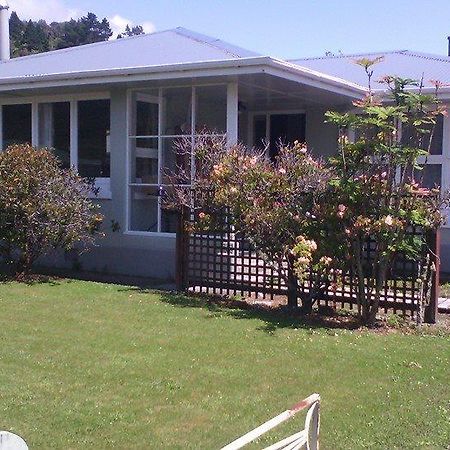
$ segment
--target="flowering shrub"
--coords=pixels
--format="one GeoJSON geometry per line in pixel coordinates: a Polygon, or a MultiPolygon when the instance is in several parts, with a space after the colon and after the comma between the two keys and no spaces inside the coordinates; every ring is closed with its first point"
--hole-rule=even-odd
{"type": "Polygon", "coordinates": [[[93,191],[92,185],[72,171],[61,170],[56,156],[44,149],[38,150],[27,144],[10,146],[5,152],[0,153],[0,257],[5,261],[14,265],[16,272],[27,274],[37,258],[52,249],[70,250],[78,243],[90,244],[99,234],[98,229],[103,219],[97,208],[87,196],[93,191]]]}
{"type": "MultiPolygon", "coordinates": [[[[305,312],[310,312],[314,302],[329,284],[331,277],[352,268],[357,280],[359,310],[362,320],[369,325],[374,323],[385,283],[399,253],[417,259],[426,243],[423,239],[408,232],[413,226],[426,231],[437,229],[444,222],[440,209],[448,204],[448,196],[441,195],[438,188],[426,189],[423,185],[419,158],[428,156],[437,116],[446,113],[436,96],[410,91],[410,86],[419,87],[414,81],[387,76],[383,80],[390,92],[390,101],[384,105],[370,90],[373,61],[365,59],[358,62],[367,72],[369,83],[368,96],[354,103],[357,113],[328,112],[327,120],[339,127],[339,153],[325,162],[310,155],[304,142],[281,146],[274,163],[263,154],[238,145],[228,149],[223,139],[211,137],[201,140],[194,150],[193,191],[173,185],[172,204],[199,208],[204,217],[199,217],[199,226],[210,227],[214,209],[227,208],[233,218],[236,231],[242,233],[279,273],[288,286],[288,305],[297,308],[298,283],[309,279],[308,294],[302,294],[302,307],[305,312]],[[362,257],[369,239],[375,242],[370,259],[362,257]],[[356,138],[353,143],[347,138],[350,128],[355,132],[356,138]]],[[[433,269],[429,263],[424,269],[428,272],[433,269]]],[[[192,145],[188,140],[185,149],[192,145]]]]}
{"type": "MultiPolygon", "coordinates": [[[[421,167],[418,162],[420,157],[428,155],[437,117],[447,113],[436,97],[409,91],[408,87],[418,87],[418,83],[393,77],[385,77],[382,81],[388,86],[391,103],[385,106],[370,90],[363,100],[355,102],[356,113],[341,113],[331,112],[327,114],[329,121],[340,127],[339,154],[329,160],[333,175],[328,194],[328,203],[321,205],[321,221],[331,229],[336,243],[334,253],[341,263],[354,268],[358,282],[358,299],[364,323],[373,324],[377,313],[381,296],[388,274],[392,270],[396,255],[400,252],[412,259],[419,258],[425,241],[407,232],[412,227],[418,227],[425,231],[437,229],[444,221],[440,209],[448,203],[447,195],[440,195],[439,186],[427,190],[422,184],[421,167]],[[364,244],[370,237],[376,244],[369,260],[362,257],[364,244]],[[347,138],[348,129],[355,130],[356,140],[350,143],[347,138]],[[402,136],[401,129],[405,132],[407,139],[402,136]]],[[[370,79],[374,61],[364,60],[358,62],[364,67],[370,79]]]]}

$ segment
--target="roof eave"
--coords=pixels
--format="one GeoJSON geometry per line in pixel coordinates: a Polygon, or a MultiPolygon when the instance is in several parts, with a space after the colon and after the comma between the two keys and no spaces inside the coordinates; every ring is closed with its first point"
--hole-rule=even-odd
{"type": "Polygon", "coordinates": [[[90,71],[59,73],[55,74],[9,78],[0,79],[0,92],[15,90],[22,90],[42,88],[73,86],[75,81],[77,86],[81,85],[112,84],[116,83],[197,77],[208,76],[222,76],[257,73],[267,73],[301,83],[306,84],[352,97],[360,97],[366,90],[352,83],[266,56],[203,62],[169,64],[165,65],[110,69],[90,71]]]}

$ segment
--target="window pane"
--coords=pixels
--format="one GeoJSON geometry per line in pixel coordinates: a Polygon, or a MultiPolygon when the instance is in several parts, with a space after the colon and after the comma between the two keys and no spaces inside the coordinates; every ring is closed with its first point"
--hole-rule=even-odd
{"type": "Polygon", "coordinates": [[[277,157],[280,143],[285,144],[292,144],[294,141],[305,142],[305,125],[306,123],[304,114],[274,114],[270,116],[270,154],[271,158],[277,157]]]}
{"type": "Polygon", "coordinates": [[[165,109],[164,120],[162,130],[162,135],[183,135],[191,133],[191,106],[192,88],[174,88],[172,89],[165,89],[163,93],[164,101],[164,111],[165,109]]]}
{"type": "Polygon", "coordinates": [[[131,172],[132,176],[131,180],[133,183],[156,184],[158,183],[158,138],[132,139],[130,141],[131,158],[130,159],[132,165],[131,172]]]}
{"type": "Polygon", "coordinates": [[[59,159],[63,168],[70,168],[70,103],[66,102],[62,103],[48,103],[39,105],[39,146],[52,149],[54,153],[59,159]]]}
{"type": "Polygon", "coordinates": [[[138,99],[136,102],[136,136],[158,136],[159,104],[140,100],[138,99]]]}
{"type": "Polygon", "coordinates": [[[266,145],[266,118],[265,114],[260,116],[255,116],[254,121],[254,145],[257,149],[258,148],[264,149],[266,145]]]}
{"type": "Polygon", "coordinates": [[[190,171],[191,149],[191,137],[171,138],[162,138],[162,182],[165,183],[173,182],[183,184],[190,183],[190,171]]]}
{"type": "Polygon", "coordinates": [[[110,104],[109,100],[97,100],[93,101],[79,101],[78,106],[78,169],[81,176],[88,177],[110,177],[109,135],[110,127],[110,104]]]}
{"type": "Polygon", "coordinates": [[[227,86],[205,86],[205,87],[196,87],[196,123],[195,128],[197,133],[201,133],[216,132],[222,134],[226,133],[227,99],[227,86]]]}
{"type": "Polygon", "coordinates": [[[439,115],[436,122],[435,128],[431,142],[430,154],[435,155],[442,155],[443,139],[443,116],[439,115]]]}
{"type": "Polygon", "coordinates": [[[163,209],[161,213],[161,232],[170,233],[176,233],[177,231],[177,225],[178,221],[177,212],[172,210],[163,209]]]}
{"type": "Polygon", "coordinates": [[[158,232],[158,197],[159,189],[156,187],[143,187],[141,188],[131,187],[131,196],[130,203],[131,207],[130,214],[130,231],[158,232]]]}
{"type": "Polygon", "coordinates": [[[423,166],[423,170],[415,171],[415,180],[422,181],[423,186],[431,189],[432,188],[440,187],[442,183],[441,181],[442,173],[442,168],[441,164],[428,164],[423,166]]]}
{"type": "MultiPolygon", "coordinates": [[[[413,133],[411,129],[403,125],[402,132],[402,144],[410,146],[417,146],[418,144],[417,140],[421,138],[422,142],[420,148],[427,150],[431,139],[430,152],[431,155],[442,155],[443,137],[443,115],[438,116],[434,130],[433,136],[429,136],[431,134],[417,135],[417,133],[413,133]]],[[[424,125],[420,126],[424,129],[431,129],[431,127],[424,125]]]]}
{"type": "Polygon", "coordinates": [[[3,149],[6,149],[10,145],[24,143],[31,143],[32,139],[32,134],[31,127],[32,121],[32,113],[31,104],[25,104],[21,105],[7,105],[3,106],[3,149]]]}

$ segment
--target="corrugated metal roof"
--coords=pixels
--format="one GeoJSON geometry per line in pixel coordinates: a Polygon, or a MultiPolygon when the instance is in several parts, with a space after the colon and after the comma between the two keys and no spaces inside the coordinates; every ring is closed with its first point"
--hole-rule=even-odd
{"type": "Polygon", "coordinates": [[[450,57],[429,54],[405,50],[400,50],[396,51],[348,55],[326,56],[315,58],[305,58],[292,60],[289,62],[324,73],[338,77],[362,86],[367,87],[367,77],[363,68],[354,63],[361,58],[368,58],[373,59],[379,57],[383,57],[382,61],[374,66],[373,85],[374,89],[383,89],[383,85],[376,82],[385,75],[392,75],[419,80],[423,79],[425,87],[432,87],[430,80],[438,80],[446,84],[450,84],[450,57]]]}
{"type": "Polygon", "coordinates": [[[111,41],[92,44],[12,59],[0,63],[0,79],[48,75],[101,70],[134,68],[138,67],[201,62],[205,61],[226,60],[253,57],[261,55],[210,37],[182,28],[175,29],[111,41]]]}

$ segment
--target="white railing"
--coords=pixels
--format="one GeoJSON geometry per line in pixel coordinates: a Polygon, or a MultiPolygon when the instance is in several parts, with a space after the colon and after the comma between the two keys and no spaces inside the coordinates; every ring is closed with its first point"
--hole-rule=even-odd
{"type": "Polygon", "coordinates": [[[320,398],[319,394],[313,394],[290,408],[222,448],[221,450],[236,450],[240,449],[282,423],[292,418],[299,412],[303,410],[308,409],[305,421],[305,427],[300,431],[266,448],[265,450],[298,450],[302,449],[313,450],[319,450],[320,410],[320,398]]]}

